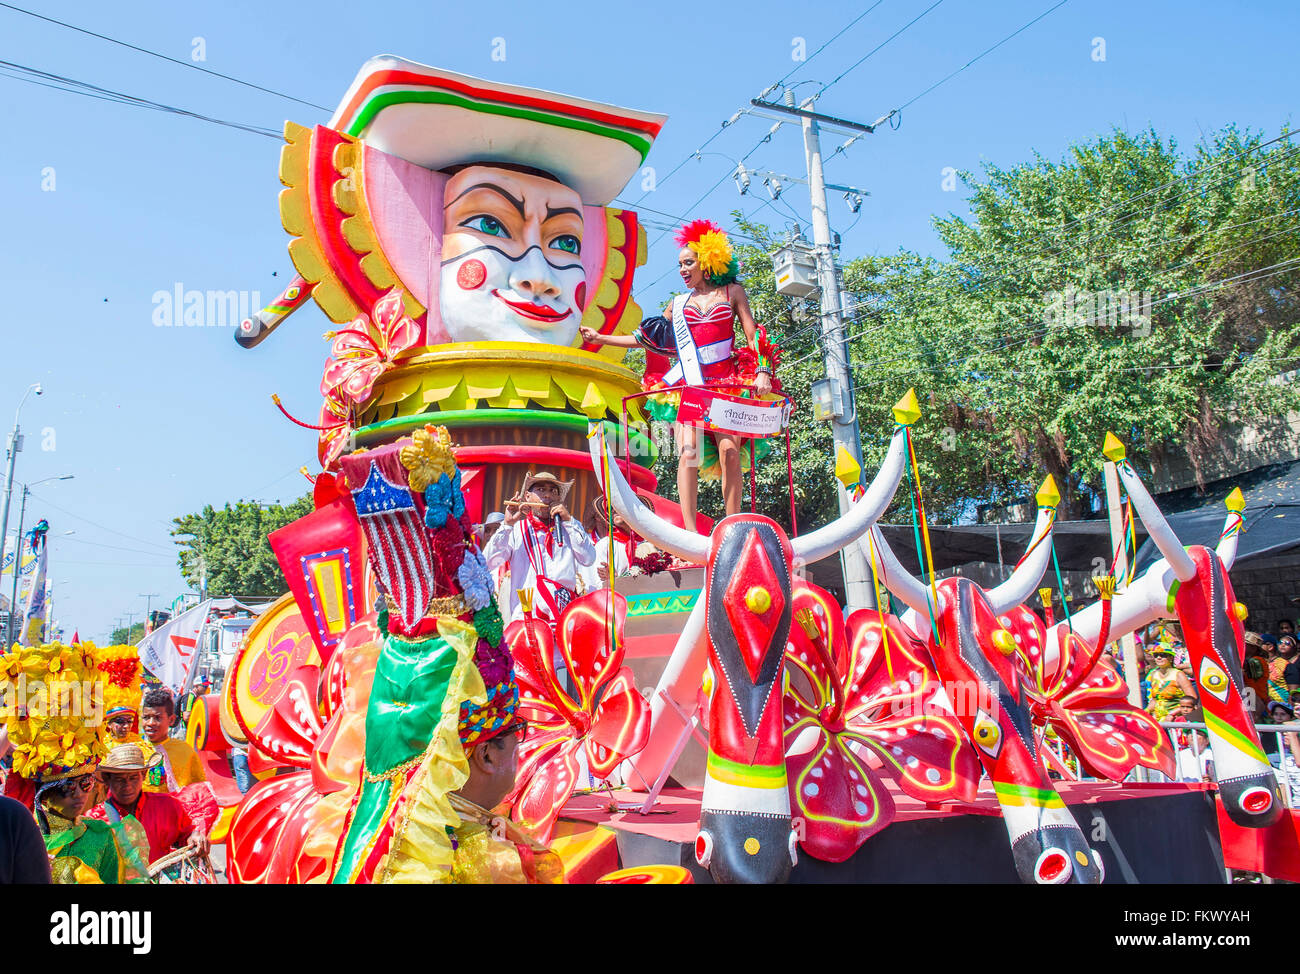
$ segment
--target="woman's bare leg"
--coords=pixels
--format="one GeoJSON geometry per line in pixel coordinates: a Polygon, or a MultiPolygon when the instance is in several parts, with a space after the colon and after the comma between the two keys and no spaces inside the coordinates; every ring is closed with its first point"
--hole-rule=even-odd
{"type": "Polygon", "coordinates": [[[676,428],[677,434],[679,461],[677,475],[677,483],[684,527],[690,531],[696,532],[698,487],[698,470],[699,460],[697,444],[698,440],[697,428],[678,424],[676,428]]]}
{"type": "Polygon", "coordinates": [[[741,473],[741,460],[738,441],[734,436],[715,435],[722,478],[722,487],[726,512],[728,516],[740,513],[743,495],[743,479],[741,473]]]}

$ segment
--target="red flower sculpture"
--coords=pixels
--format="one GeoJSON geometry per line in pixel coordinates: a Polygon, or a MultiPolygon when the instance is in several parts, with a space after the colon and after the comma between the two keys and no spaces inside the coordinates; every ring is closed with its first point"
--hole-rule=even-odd
{"type": "Polygon", "coordinates": [[[939,696],[940,685],[920,643],[894,616],[885,615],[886,646],[878,612],[864,609],[850,616],[847,635],[840,607],[828,593],[812,585],[799,582],[794,592],[795,619],[786,656],[792,678],[784,699],[786,762],[792,804],[805,823],[801,846],[816,859],[833,862],[847,861],[869,837],[893,821],[895,804],[879,775],[890,774],[906,794],[923,801],[972,800],[981,770],[974,754],[965,744],[959,722],[939,696]]]}
{"type": "Polygon", "coordinates": [[[1045,663],[1044,652],[1048,637],[1040,618],[1022,604],[998,620],[1013,634],[1023,675],[1023,684],[1030,706],[1031,719],[1037,727],[1050,726],[1070,748],[1090,774],[1119,782],[1138,764],[1174,777],[1176,764],[1171,742],[1153,717],[1128,702],[1128,688],[1104,654],[1099,654],[1079,636],[1062,626],[1054,631],[1059,633],[1057,659],[1050,666],[1045,663]]]}
{"type": "Polygon", "coordinates": [[[360,315],[345,328],[329,335],[333,339],[331,360],[326,365],[321,384],[321,393],[328,398],[336,390],[359,405],[370,398],[374,383],[385,370],[410,353],[419,339],[419,325],[405,313],[400,292],[395,288],[377,301],[372,310],[372,316],[360,315]]]}
{"type": "Polygon", "coordinates": [[[521,696],[518,713],[529,722],[529,732],[520,746],[516,786],[511,798],[515,819],[532,830],[540,841],[548,841],[560,811],[579,784],[583,762],[593,782],[605,780],[623,760],[639,752],[649,739],[650,706],[636,689],[630,669],[623,666],[622,636],[627,610],[625,597],[615,594],[612,608],[608,591],[601,590],[573,601],[561,612],[554,633],[544,622],[533,618],[512,623],[504,634],[514,658],[521,696]],[[576,700],[563,690],[554,662],[557,645],[571,684],[577,688],[576,700]],[[614,642],[610,647],[611,607],[614,642]]]}

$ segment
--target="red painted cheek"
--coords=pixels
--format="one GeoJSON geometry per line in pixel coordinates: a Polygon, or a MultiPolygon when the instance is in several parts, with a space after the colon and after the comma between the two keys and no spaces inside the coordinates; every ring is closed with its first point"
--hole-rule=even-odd
{"type": "Polygon", "coordinates": [[[476,259],[472,259],[461,265],[457,272],[457,283],[463,290],[473,290],[482,286],[486,279],[486,269],[484,263],[476,259]]]}
{"type": "Polygon", "coordinates": [[[585,281],[578,284],[575,293],[575,306],[579,309],[585,309],[587,288],[585,281]]]}

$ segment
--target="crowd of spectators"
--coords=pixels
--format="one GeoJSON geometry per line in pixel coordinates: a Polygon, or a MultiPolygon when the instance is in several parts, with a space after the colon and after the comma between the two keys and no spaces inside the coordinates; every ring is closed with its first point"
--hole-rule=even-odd
{"type": "MultiPolygon", "coordinates": [[[[1243,701],[1253,715],[1257,726],[1295,724],[1295,704],[1300,701],[1300,647],[1294,619],[1279,619],[1268,632],[1245,631],[1245,659],[1243,665],[1243,701]]],[[[1143,707],[1155,718],[1165,724],[1174,723],[1205,724],[1195,677],[1179,625],[1170,623],[1154,624],[1138,634],[1137,659],[1143,707]]],[[[1264,751],[1290,793],[1292,807],[1300,807],[1300,733],[1260,731],[1264,751]]],[[[1171,731],[1178,754],[1178,777],[1184,781],[1214,781],[1213,750],[1203,730],[1171,731]]],[[[1111,650],[1122,673],[1118,645],[1111,650]]]]}

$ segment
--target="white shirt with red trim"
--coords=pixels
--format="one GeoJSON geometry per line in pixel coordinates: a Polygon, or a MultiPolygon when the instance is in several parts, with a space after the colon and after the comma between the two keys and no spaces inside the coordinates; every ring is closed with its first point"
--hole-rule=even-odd
{"type": "Polygon", "coordinates": [[[578,566],[592,566],[597,554],[593,543],[584,528],[576,519],[569,518],[563,521],[553,521],[550,530],[552,537],[548,553],[545,532],[537,531],[525,520],[497,530],[482,551],[490,569],[495,571],[508,563],[510,571],[510,581],[501,610],[507,623],[524,617],[515,592],[520,588],[534,588],[534,613],[552,617],[548,601],[537,592],[541,586],[559,586],[576,593],[578,566]]]}

